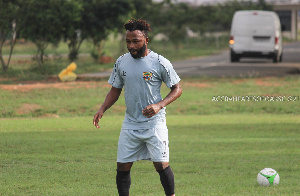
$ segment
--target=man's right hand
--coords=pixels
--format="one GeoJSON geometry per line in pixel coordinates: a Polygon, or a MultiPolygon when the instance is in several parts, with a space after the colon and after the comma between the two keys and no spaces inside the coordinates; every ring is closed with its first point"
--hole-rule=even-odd
{"type": "Polygon", "coordinates": [[[108,93],[104,102],[101,106],[97,113],[94,115],[93,124],[96,128],[100,128],[99,124],[98,124],[100,119],[103,117],[105,111],[111,107],[118,99],[121,93],[122,89],[123,88],[118,88],[112,87],[109,93],[108,93]]]}
{"type": "Polygon", "coordinates": [[[94,116],[93,123],[93,124],[96,128],[100,128],[99,124],[98,124],[100,119],[102,118],[103,114],[104,113],[99,110],[94,116]]]}

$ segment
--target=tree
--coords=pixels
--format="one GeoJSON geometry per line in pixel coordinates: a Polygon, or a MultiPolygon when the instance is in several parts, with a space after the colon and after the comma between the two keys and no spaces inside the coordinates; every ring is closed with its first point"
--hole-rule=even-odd
{"type": "Polygon", "coordinates": [[[83,41],[87,38],[84,31],[83,32],[82,26],[85,22],[82,17],[82,13],[84,12],[84,9],[82,4],[83,2],[79,0],[72,0],[68,1],[65,1],[65,2],[61,8],[61,15],[60,19],[62,23],[63,28],[61,34],[62,32],[62,37],[65,42],[67,42],[69,50],[69,54],[68,57],[71,62],[78,58],[78,52],[83,41]]]}
{"type": "Polygon", "coordinates": [[[155,28],[157,29],[154,31],[159,32],[165,34],[169,39],[170,41],[174,43],[177,48],[179,48],[180,44],[183,42],[186,37],[186,30],[190,23],[189,18],[190,7],[187,4],[183,3],[173,3],[170,1],[165,1],[161,4],[157,4],[157,9],[153,9],[153,15],[152,13],[150,19],[155,28]]]}
{"type": "Polygon", "coordinates": [[[199,31],[202,33],[216,31],[229,31],[230,29],[232,19],[235,12],[239,10],[272,10],[272,6],[266,4],[264,0],[259,0],[259,2],[255,3],[251,1],[239,1],[236,0],[232,1],[228,1],[223,4],[219,4],[215,6],[201,6],[193,8],[189,15],[190,15],[189,20],[192,21],[190,28],[195,31],[199,31]]]}
{"type": "Polygon", "coordinates": [[[124,23],[124,16],[127,16],[132,10],[132,5],[130,1],[118,0],[75,0],[71,1],[77,9],[75,14],[74,10],[69,12],[72,15],[76,15],[73,17],[64,24],[65,28],[64,33],[64,38],[67,43],[68,41],[69,51],[70,49],[69,58],[71,62],[76,59],[81,45],[84,40],[88,39],[92,40],[94,46],[98,53],[101,53],[101,44],[107,37],[112,31],[120,26],[124,23]]]}
{"type": "Polygon", "coordinates": [[[262,10],[273,10],[273,6],[269,4],[267,4],[265,0],[258,0],[257,7],[257,9],[262,10]]]}
{"type": "Polygon", "coordinates": [[[128,17],[128,14],[132,12],[133,7],[130,1],[116,0],[112,1],[108,0],[90,0],[88,1],[84,1],[83,6],[83,11],[82,15],[83,21],[86,21],[82,25],[83,33],[84,31],[85,36],[91,39],[95,49],[98,57],[102,55],[103,44],[108,35],[114,31],[121,28],[123,29],[123,25],[128,17]]]}
{"type": "Polygon", "coordinates": [[[19,8],[17,1],[11,0],[13,1],[0,1],[0,59],[3,71],[6,72],[9,66],[13,50],[16,42],[17,30],[19,26],[18,21],[17,15],[19,8]],[[7,61],[6,63],[3,57],[2,50],[4,44],[8,39],[10,42],[10,51],[9,56],[7,61]]]}
{"type": "Polygon", "coordinates": [[[231,1],[227,2],[224,4],[220,4],[215,8],[218,9],[214,12],[216,17],[215,16],[216,20],[215,22],[218,22],[219,26],[220,26],[221,30],[229,30],[231,25],[232,19],[235,12],[241,10],[272,10],[272,6],[265,3],[265,0],[260,0],[256,3],[252,2],[253,1],[245,2],[241,2],[234,0],[236,1],[231,1]]]}
{"type": "Polygon", "coordinates": [[[22,28],[20,33],[22,37],[31,41],[36,45],[37,49],[36,59],[40,68],[41,68],[44,62],[44,58],[45,50],[50,43],[56,45],[59,43],[62,33],[63,25],[61,21],[61,14],[64,10],[61,9],[66,1],[62,0],[45,0],[41,1],[37,0],[30,0],[26,1],[22,1],[22,8],[20,13],[22,16],[22,28]]]}

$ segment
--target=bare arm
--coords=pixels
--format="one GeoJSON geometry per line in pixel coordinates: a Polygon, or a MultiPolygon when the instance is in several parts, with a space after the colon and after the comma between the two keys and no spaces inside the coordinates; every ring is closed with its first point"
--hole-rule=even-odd
{"type": "Polygon", "coordinates": [[[142,111],[144,116],[150,118],[156,114],[164,107],[171,103],[181,96],[182,92],[182,89],[179,83],[177,83],[170,88],[171,90],[167,96],[161,101],[156,104],[152,104],[148,106],[142,111]]]}
{"type": "Polygon", "coordinates": [[[96,128],[100,128],[99,124],[98,124],[100,119],[101,119],[105,111],[111,107],[118,99],[121,93],[122,89],[120,88],[118,88],[112,87],[109,93],[108,93],[104,102],[101,106],[100,108],[94,116],[93,123],[96,128]]]}

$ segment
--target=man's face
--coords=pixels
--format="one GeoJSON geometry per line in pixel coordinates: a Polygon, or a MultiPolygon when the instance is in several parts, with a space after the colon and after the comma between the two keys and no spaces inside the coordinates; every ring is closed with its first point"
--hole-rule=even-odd
{"type": "Polygon", "coordinates": [[[138,30],[133,30],[135,31],[127,31],[126,34],[126,39],[127,47],[129,51],[133,58],[140,58],[146,56],[147,52],[147,48],[148,38],[145,37],[142,31],[138,30]]]}

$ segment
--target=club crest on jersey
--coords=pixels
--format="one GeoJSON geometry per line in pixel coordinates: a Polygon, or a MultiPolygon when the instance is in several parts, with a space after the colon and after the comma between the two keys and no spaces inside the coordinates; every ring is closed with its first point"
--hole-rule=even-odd
{"type": "Polygon", "coordinates": [[[149,81],[152,77],[153,74],[150,72],[143,72],[143,79],[144,77],[145,81],[149,81]]]}

